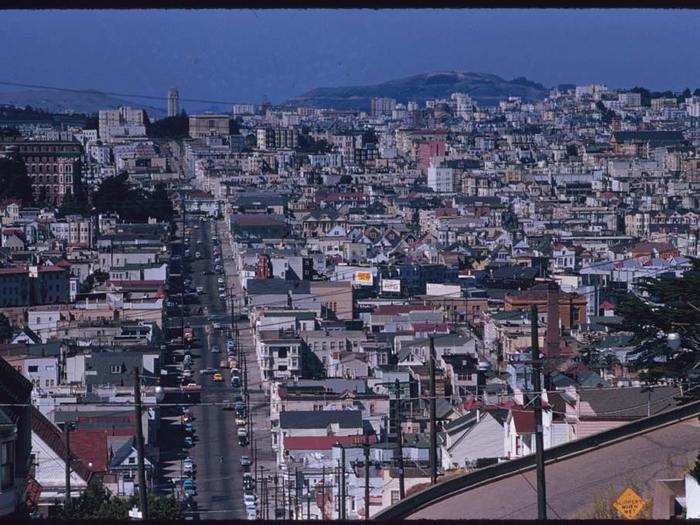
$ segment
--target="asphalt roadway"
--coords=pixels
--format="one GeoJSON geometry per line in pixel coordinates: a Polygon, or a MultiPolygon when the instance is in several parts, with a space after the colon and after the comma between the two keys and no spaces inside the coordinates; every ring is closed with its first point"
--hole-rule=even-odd
{"type": "MultiPolygon", "coordinates": [[[[207,321],[201,317],[190,319],[194,330],[200,349],[200,357],[193,360],[194,378],[202,388],[201,403],[193,405],[190,410],[194,417],[195,441],[189,453],[197,468],[196,482],[197,490],[197,513],[201,519],[247,519],[242,499],[242,470],[240,466],[240,457],[247,454],[247,449],[238,446],[234,412],[207,403],[232,401],[233,393],[230,384],[230,375],[226,369],[221,370],[224,379],[223,383],[214,382],[211,375],[203,375],[198,372],[205,368],[219,369],[220,360],[226,357],[225,339],[217,331],[213,331],[207,321]],[[211,353],[212,345],[218,346],[221,353],[211,353]]],[[[206,275],[204,271],[212,269],[212,245],[211,241],[212,227],[209,222],[202,222],[192,235],[191,253],[199,251],[203,257],[193,262],[191,275],[194,287],[203,286],[206,293],[200,296],[202,305],[207,305],[209,318],[223,317],[227,313],[218,296],[217,275],[206,275]],[[198,238],[203,244],[195,245],[198,238]]]]}

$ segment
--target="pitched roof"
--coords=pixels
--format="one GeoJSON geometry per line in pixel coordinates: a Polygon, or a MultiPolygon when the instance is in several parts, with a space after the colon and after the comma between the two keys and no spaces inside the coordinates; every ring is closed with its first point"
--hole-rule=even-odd
{"type": "MultiPolygon", "coordinates": [[[[351,445],[359,445],[365,443],[366,435],[353,435],[351,436],[285,436],[283,439],[283,445],[285,449],[292,450],[330,450],[334,445],[338,444],[346,446],[351,445]]],[[[370,444],[376,443],[376,435],[367,436],[370,444]]]]}
{"type": "Polygon", "coordinates": [[[284,411],[280,413],[279,424],[281,428],[313,429],[325,428],[334,423],[339,424],[340,428],[362,428],[362,413],[357,410],[330,410],[318,411],[310,410],[308,411],[284,411]]]}
{"type": "MultiPolygon", "coordinates": [[[[31,417],[32,431],[54,451],[59,458],[66,458],[66,451],[64,433],[60,430],[43,415],[36,407],[31,406],[31,417]]],[[[82,461],[78,458],[72,458],[72,468],[83,480],[88,481],[92,473],[82,461]]]]}
{"type": "Polygon", "coordinates": [[[680,396],[680,389],[675,386],[655,386],[649,391],[642,387],[609,388],[591,389],[582,389],[579,393],[581,405],[580,418],[611,419],[635,419],[647,417],[648,411],[653,415],[670,409],[678,405],[673,396],[680,396]]]}
{"type": "Polygon", "coordinates": [[[520,434],[530,434],[535,432],[535,416],[533,410],[512,409],[511,412],[516,431],[520,434]]]}

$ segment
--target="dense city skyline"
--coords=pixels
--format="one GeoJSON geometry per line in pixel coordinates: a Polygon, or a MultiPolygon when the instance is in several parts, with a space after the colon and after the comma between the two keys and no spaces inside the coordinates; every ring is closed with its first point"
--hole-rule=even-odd
{"type": "MultiPolygon", "coordinates": [[[[690,11],[646,10],[396,10],[173,11],[17,11],[4,13],[4,29],[0,29],[0,44],[5,51],[0,58],[4,80],[82,89],[110,90],[162,96],[170,85],[177,85],[183,97],[258,102],[266,95],[276,103],[316,87],[372,84],[430,71],[459,70],[494,74],[510,79],[522,76],[550,87],[563,83],[603,83],[618,89],[638,85],[657,90],[695,88],[700,66],[693,56],[698,13],[690,11]]],[[[5,86],[2,91],[18,89],[5,86]]]]}

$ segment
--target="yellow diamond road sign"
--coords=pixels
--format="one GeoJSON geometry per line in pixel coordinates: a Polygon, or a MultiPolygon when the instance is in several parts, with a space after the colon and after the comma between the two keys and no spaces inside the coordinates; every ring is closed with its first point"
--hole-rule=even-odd
{"type": "Polygon", "coordinates": [[[628,487],[620,495],[613,505],[613,506],[620,516],[627,519],[635,519],[645,506],[645,501],[635,491],[628,487]]]}

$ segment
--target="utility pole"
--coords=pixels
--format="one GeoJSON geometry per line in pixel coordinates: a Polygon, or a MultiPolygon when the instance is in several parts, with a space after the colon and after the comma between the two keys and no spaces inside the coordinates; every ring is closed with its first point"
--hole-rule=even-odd
{"type": "Polygon", "coordinates": [[[183,348],[185,344],[184,337],[185,332],[184,328],[185,324],[185,284],[184,286],[185,279],[184,275],[185,269],[185,253],[187,244],[186,241],[186,206],[184,190],[181,190],[182,223],[182,239],[181,264],[180,274],[181,296],[181,310],[180,314],[181,328],[181,337],[183,348]]]}
{"type": "Polygon", "coordinates": [[[274,476],[274,519],[277,520],[278,518],[277,514],[278,508],[278,476],[276,473],[274,476]]]}
{"type": "Polygon", "coordinates": [[[346,519],[346,489],[345,482],[346,474],[345,453],[345,449],[343,445],[341,445],[341,470],[340,479],[341,501],[341,519],[344,520],[346,519]]]}
{"type": "Polygon", "coordinates": [[[298,519],[303,519],[303,513],[300,508],[300,494],[301,488],[299,484],[299,469],[297,468],[295,469],[294,490],[294,502],[295,514],[298,519]]]}
{"type": "Polygon", "coordinates": [[[291,476],[289,476],[288,482],[287,487],[288,485],[287,495],[288,499],[288,503],[289,515],[290,519],[295,519],[296,517],[294,513],[294,509],[292,503],[292,483],[291,476]]]}
{"type": "Polygon", "coordinates": [[[311,497],[310,484],[308,479],[305,479],[304,484],[306,488],[306,492],[307,512],[307,520],[310,520],[310,509],[311,497]]]}
{"type": "Polygon", "coordinates": [[[435,355],[434,336],[430,335],[430,356],[429,361],[430,383],[430,457],[431,479],[431,484],[435,484],[437,480],[437,439],[436,416],[436,380],[435,376],[436,360],[435,355]]]}
{"type": "Polygon", "coordinates": [[[364,519],[369,521],[370,490],[370,475],[369,477],[370,469],[369,467],[370,449],[368,440],[368,436],[365,437],[364,452],[364,469],[365,481],[364,494],[365,514],[364,519]]]}
{"type": "Polygon", "coordinates": [[[67,421],[64,425],[65,451],[66,451],[65,456],[65,506],[67,507],[71,502],[71,463],[70,440],[70,431],[71,423],[67,421]]]}
{"type": "Polygon", "coordinates": [[[325,494],[326,496],[325,489],[325,466],[322,466],[321,492],[321,496],[320,519],[325,519],[325,494]]]}
{"type": "Polygon", "coordinates": [[[144,455],[144,441],[142,421],[142,411],[140,381],[140,372],[138,366],[134,368],[134,391],[135,401],[137,456],[139,495],[139,505],[143,521],[148,519],[147,497],[145,476],[144,455]]]}
{"type": "Polygon", "coordinates": [[[342,495],[341,491],[340,470],[340,460],[338,460],[338,469],[335,476],[337,485],[337,501],[338,519],[341,520],[342,518],[342,514],[341,510],[342,506],[342,495]]]}
{"type": "Polygon", "coordinates": [[[536,456],[538,519],[543,520],[547,520],[546,507],[546,491],[544,457],[544,451],[542,417],[542,387],[541,382],[542,362],[539,349],[538,318],[538,311],[536,305],[531,305],[531,338],[532,356],[534,401],[536,456]]]}
{"type": "Polygon", "coordinates": [[[397,377],[395,380],[396,413],[395,417],[396,421],[397,443],[398,472],[399,476],[399,483],[400,499],[405,499],[405,493],[404,464],[403,458],[402,441],[401,414],[401,403],[400,382],[397,377]]]}

